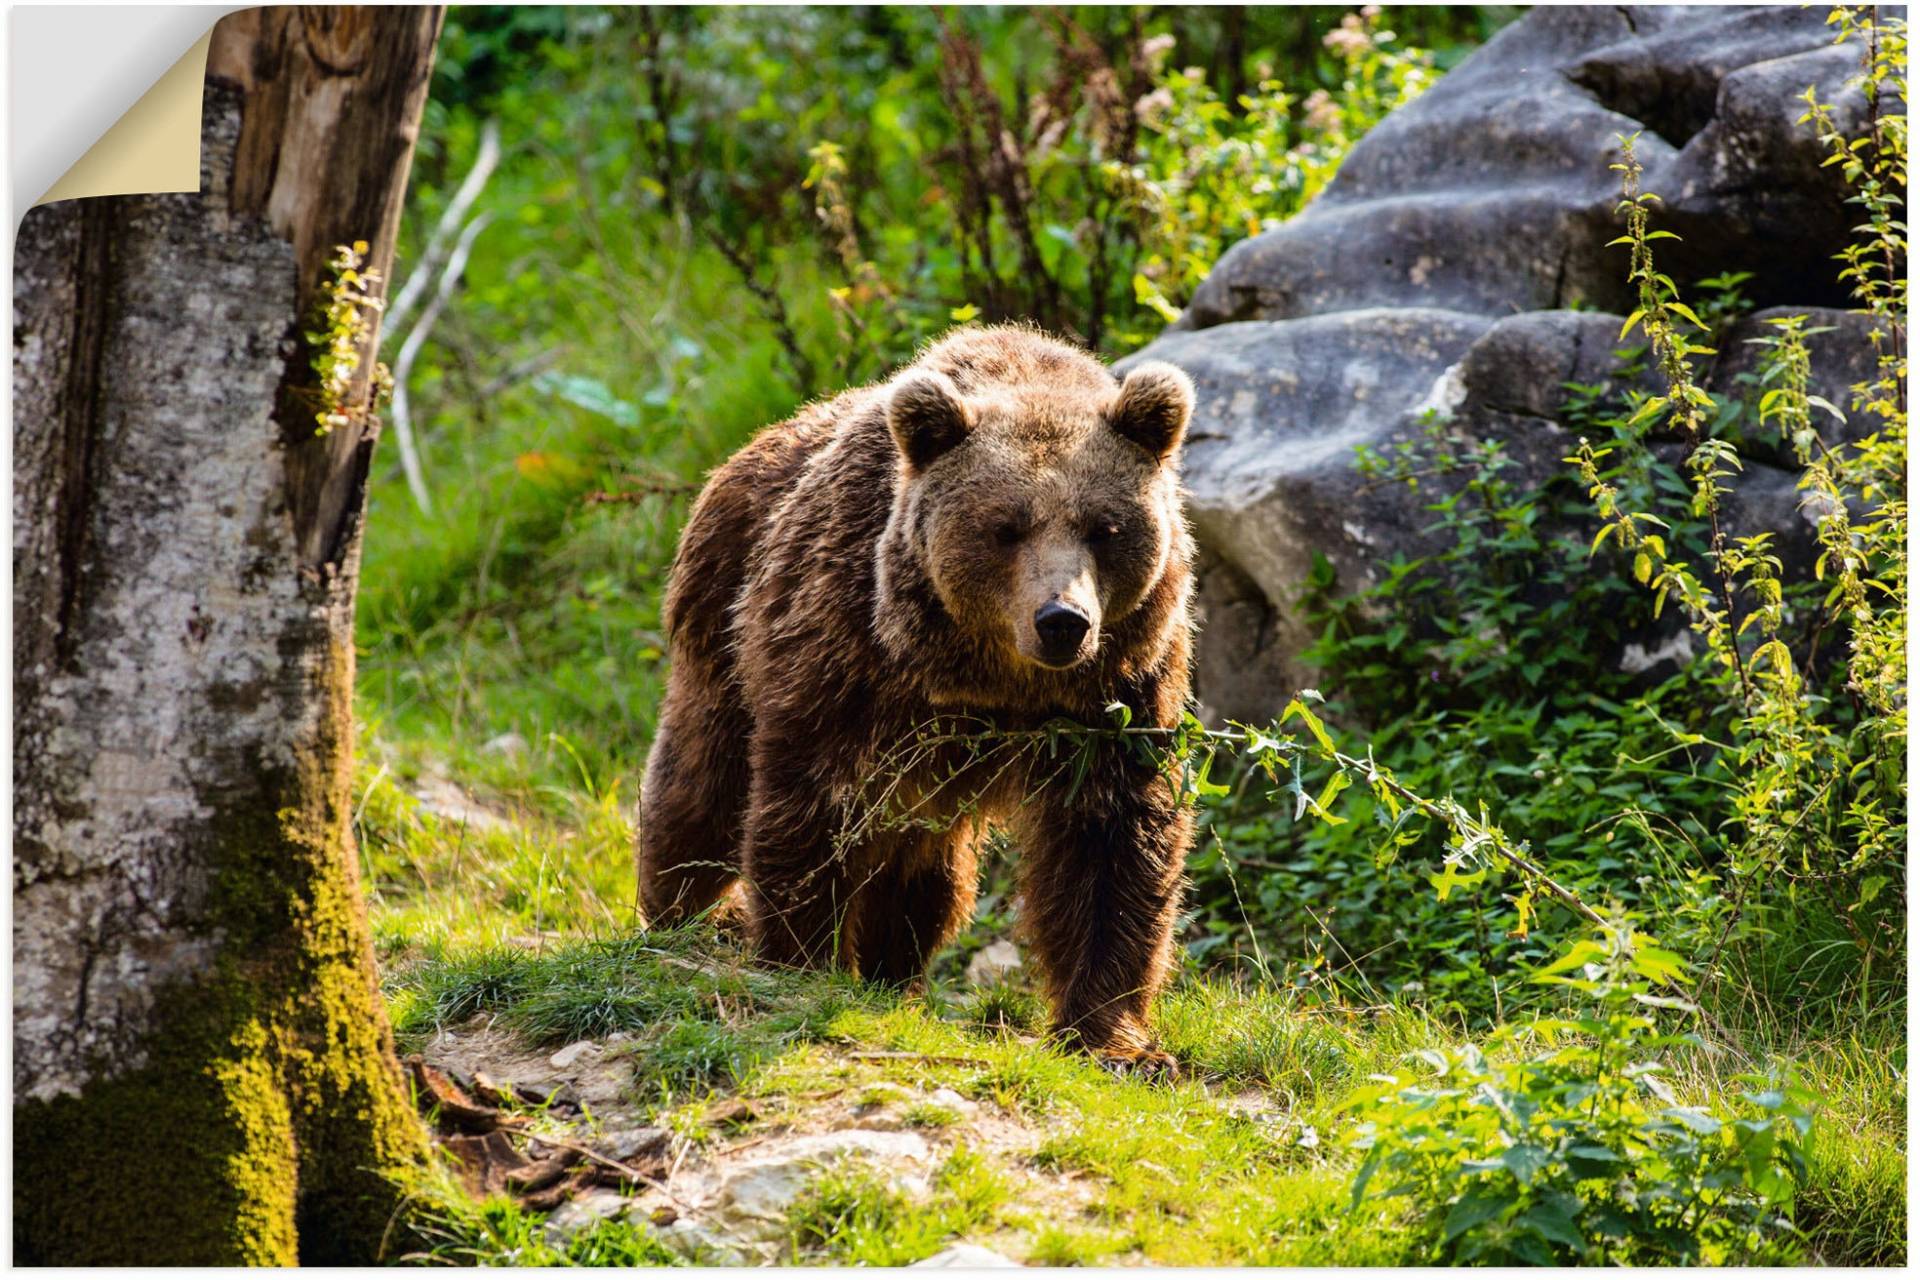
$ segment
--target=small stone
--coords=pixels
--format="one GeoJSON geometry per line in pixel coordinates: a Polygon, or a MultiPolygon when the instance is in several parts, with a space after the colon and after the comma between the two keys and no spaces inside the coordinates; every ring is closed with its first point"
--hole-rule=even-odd
{"type": "Polygon", "coordinates": [[[952,1246],[916,1263],[911,1264],[911,1269],[930,1268],[989,1268],[1018,1267],[1023,1265],[986,1247],[963,1242],[952,1246]]]}
{"type": "Polygon", "coordinates": [[[418,779],[413,787],[413,795],[423,811],[454,825],[485,831],[508,829],[512,824],[504,818],[471,798],[458,784],[443,776],[429,774],[418,779]]]}
{"type": "Polygon", "coordinates": [[[755,1163],[728,1174],[722,1184],[720,1210],[728,1221],[746,1228],[751,1234],[764,1235],[783,1230],[786,1210],[803,1192],[813,1171],[807,1162],[791,1160],[755,1163]]]}
{"type": "Polygon", "coordinates": [[[742,1249],[705,1226],[687,1219],[679,1219],[654,1228],[654,1237],[669,1249],[693,1263],[716,1266],[748,1266],[751,1260],[742,1249]]]}
{"type": "Polygon", "coordinates": [[[585,1106],[598,1110],[610,1109],[619,1102],[626,1092],[631,1073],[602,1070],[582,1075],[573,1082],[585,1106]]]}
{"type": "Polygon", "coordinates": [[[1018,946],[1009,940],[1001,939],[990,943],[973,956],[966,969],[966,980],[973,986],[989,986],[1024,966],[1018,946]]]}
{"type": "Polygon", "coordinates": [[[603,1048],[598,1042],[591,1040],[582,1040],[568,1045],[553,1054],[548,1061],[555,1068],[561,1070],[569,1069],[581,1056],[590,1052],[598,1052],[603,1048]]]}
{"type": "Polygon", "coordinates": [[[672,1135],[667,1129],[658,1127],[642,1127],[609,1131],[601,1135],[591,1143],[594,1149],[619,1162],[630,1164],[647,1157],[664,1153],[669,1147],[672,1135]]]}
{"type": "Polygon", "coordinates": [[[751,1102],[737,1097],[723,1100],[708,1108],[703,1117],[707,1123],[717,1127],[732,1129],[744,1128],[759,1118],[758,1110],[751,1102]]]}
{"type": "Polygon", "coordinates": [[[929,1101],[934,1104],[963,1115],[973,1115],[978,1109],[978,1105],[951,1088],[943,1086],[929,1095],[929,1101]]]}
{"type": "Polygon", "coordinates": [[[569,1200],[549,1217],[544,1227],[549,1240],[557,1244],[562,1244],[580,1231],[597,1222],[620,1214],[627,1207],[627,1199],[611,1189],[596,1189],[588,1191],[569,1200]]]}
{"type": "Polygon", "coordinates": [[[516,757],[524,754],[528,748],[527,738],[516,732],[509,732],[498,735],[487,740],[480,749],[483,755],[496,755],[516,757]]]}

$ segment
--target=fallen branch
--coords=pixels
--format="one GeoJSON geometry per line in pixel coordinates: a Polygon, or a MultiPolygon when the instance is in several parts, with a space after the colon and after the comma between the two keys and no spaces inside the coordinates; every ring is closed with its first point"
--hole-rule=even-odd
{"type": "Polygon", "coordinates": [[[931,1054],[903,1051],[866,1051],[849,1053],[843,1056],[855,1060],[912,1061],[960,1065],[991,1066],[990,1061],[981,1058],[959,1055],[931,1054]]]}
{"type": "Polygon", "coordinates": [[[700,485],[693,482],[662,479],[643,483],[639,487],[617,491],[594,491],[581,498],[582,505],[621,504],[637,503],[654,497],[689,495],[698,492],[700,485]]]}

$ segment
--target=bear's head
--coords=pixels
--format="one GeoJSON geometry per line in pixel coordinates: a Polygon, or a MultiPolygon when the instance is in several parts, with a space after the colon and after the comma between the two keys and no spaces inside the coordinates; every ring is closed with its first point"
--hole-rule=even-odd
{"type": "Polygon", "coordinates": [[[1186,375],[1169,364],[1149,362],[1135,368],[1118,384],[1108,375],[1011,385],[990,382],[966,391],[940,371],[911,369],[892,385],[886,404],[887,424],[900,456],[900,486],[892,525],[950,616],[974,638],[1010,662],[1061,671],[1087,664],[1100,650],[1103,637],[1148,599],[1186,545],[1175,460],[1193,406],[1194,391],[1186,375]]]}

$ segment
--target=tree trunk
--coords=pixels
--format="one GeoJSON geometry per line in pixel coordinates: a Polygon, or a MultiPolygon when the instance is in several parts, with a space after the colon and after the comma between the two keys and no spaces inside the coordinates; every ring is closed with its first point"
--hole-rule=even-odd
{"type": "Polygon", "coordinates": [[[14,1222],[18,1260],[52,1263],[296,1263],[371,1260],[381,1252],[405,1177],[426,1151],[396,1066],[373,966],[351,830],[353,607],[371,445],[372,335],[343,394],[321,392],[306,337],[325,298],[334,246],[369,241],[368,267],[386,274],[441,17],[439,8],[287,8],[246,10],[215,28],[204,101],[200,193],[68,201],[29,212],[15,246],[15,498],[14,1222]],[[324,435],[315,422],[321,404],[341,415],[324,435]]]}

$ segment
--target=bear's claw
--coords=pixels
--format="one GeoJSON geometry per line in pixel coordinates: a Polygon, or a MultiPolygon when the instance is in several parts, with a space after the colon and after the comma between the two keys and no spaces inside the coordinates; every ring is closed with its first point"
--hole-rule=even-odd
{"type": "Polygon", "coordinates": [[[1159,1083],[1170,1083],[1178,1079],[1180,1074],[1178,1063],[1172,1055],[1158,1049],[1150,1048],[1135,1050],[1109,1050],[1096,1053],[1096,1060],[1107,1070],[1117,1075],[1136,1077],[1159,1083]]]}

